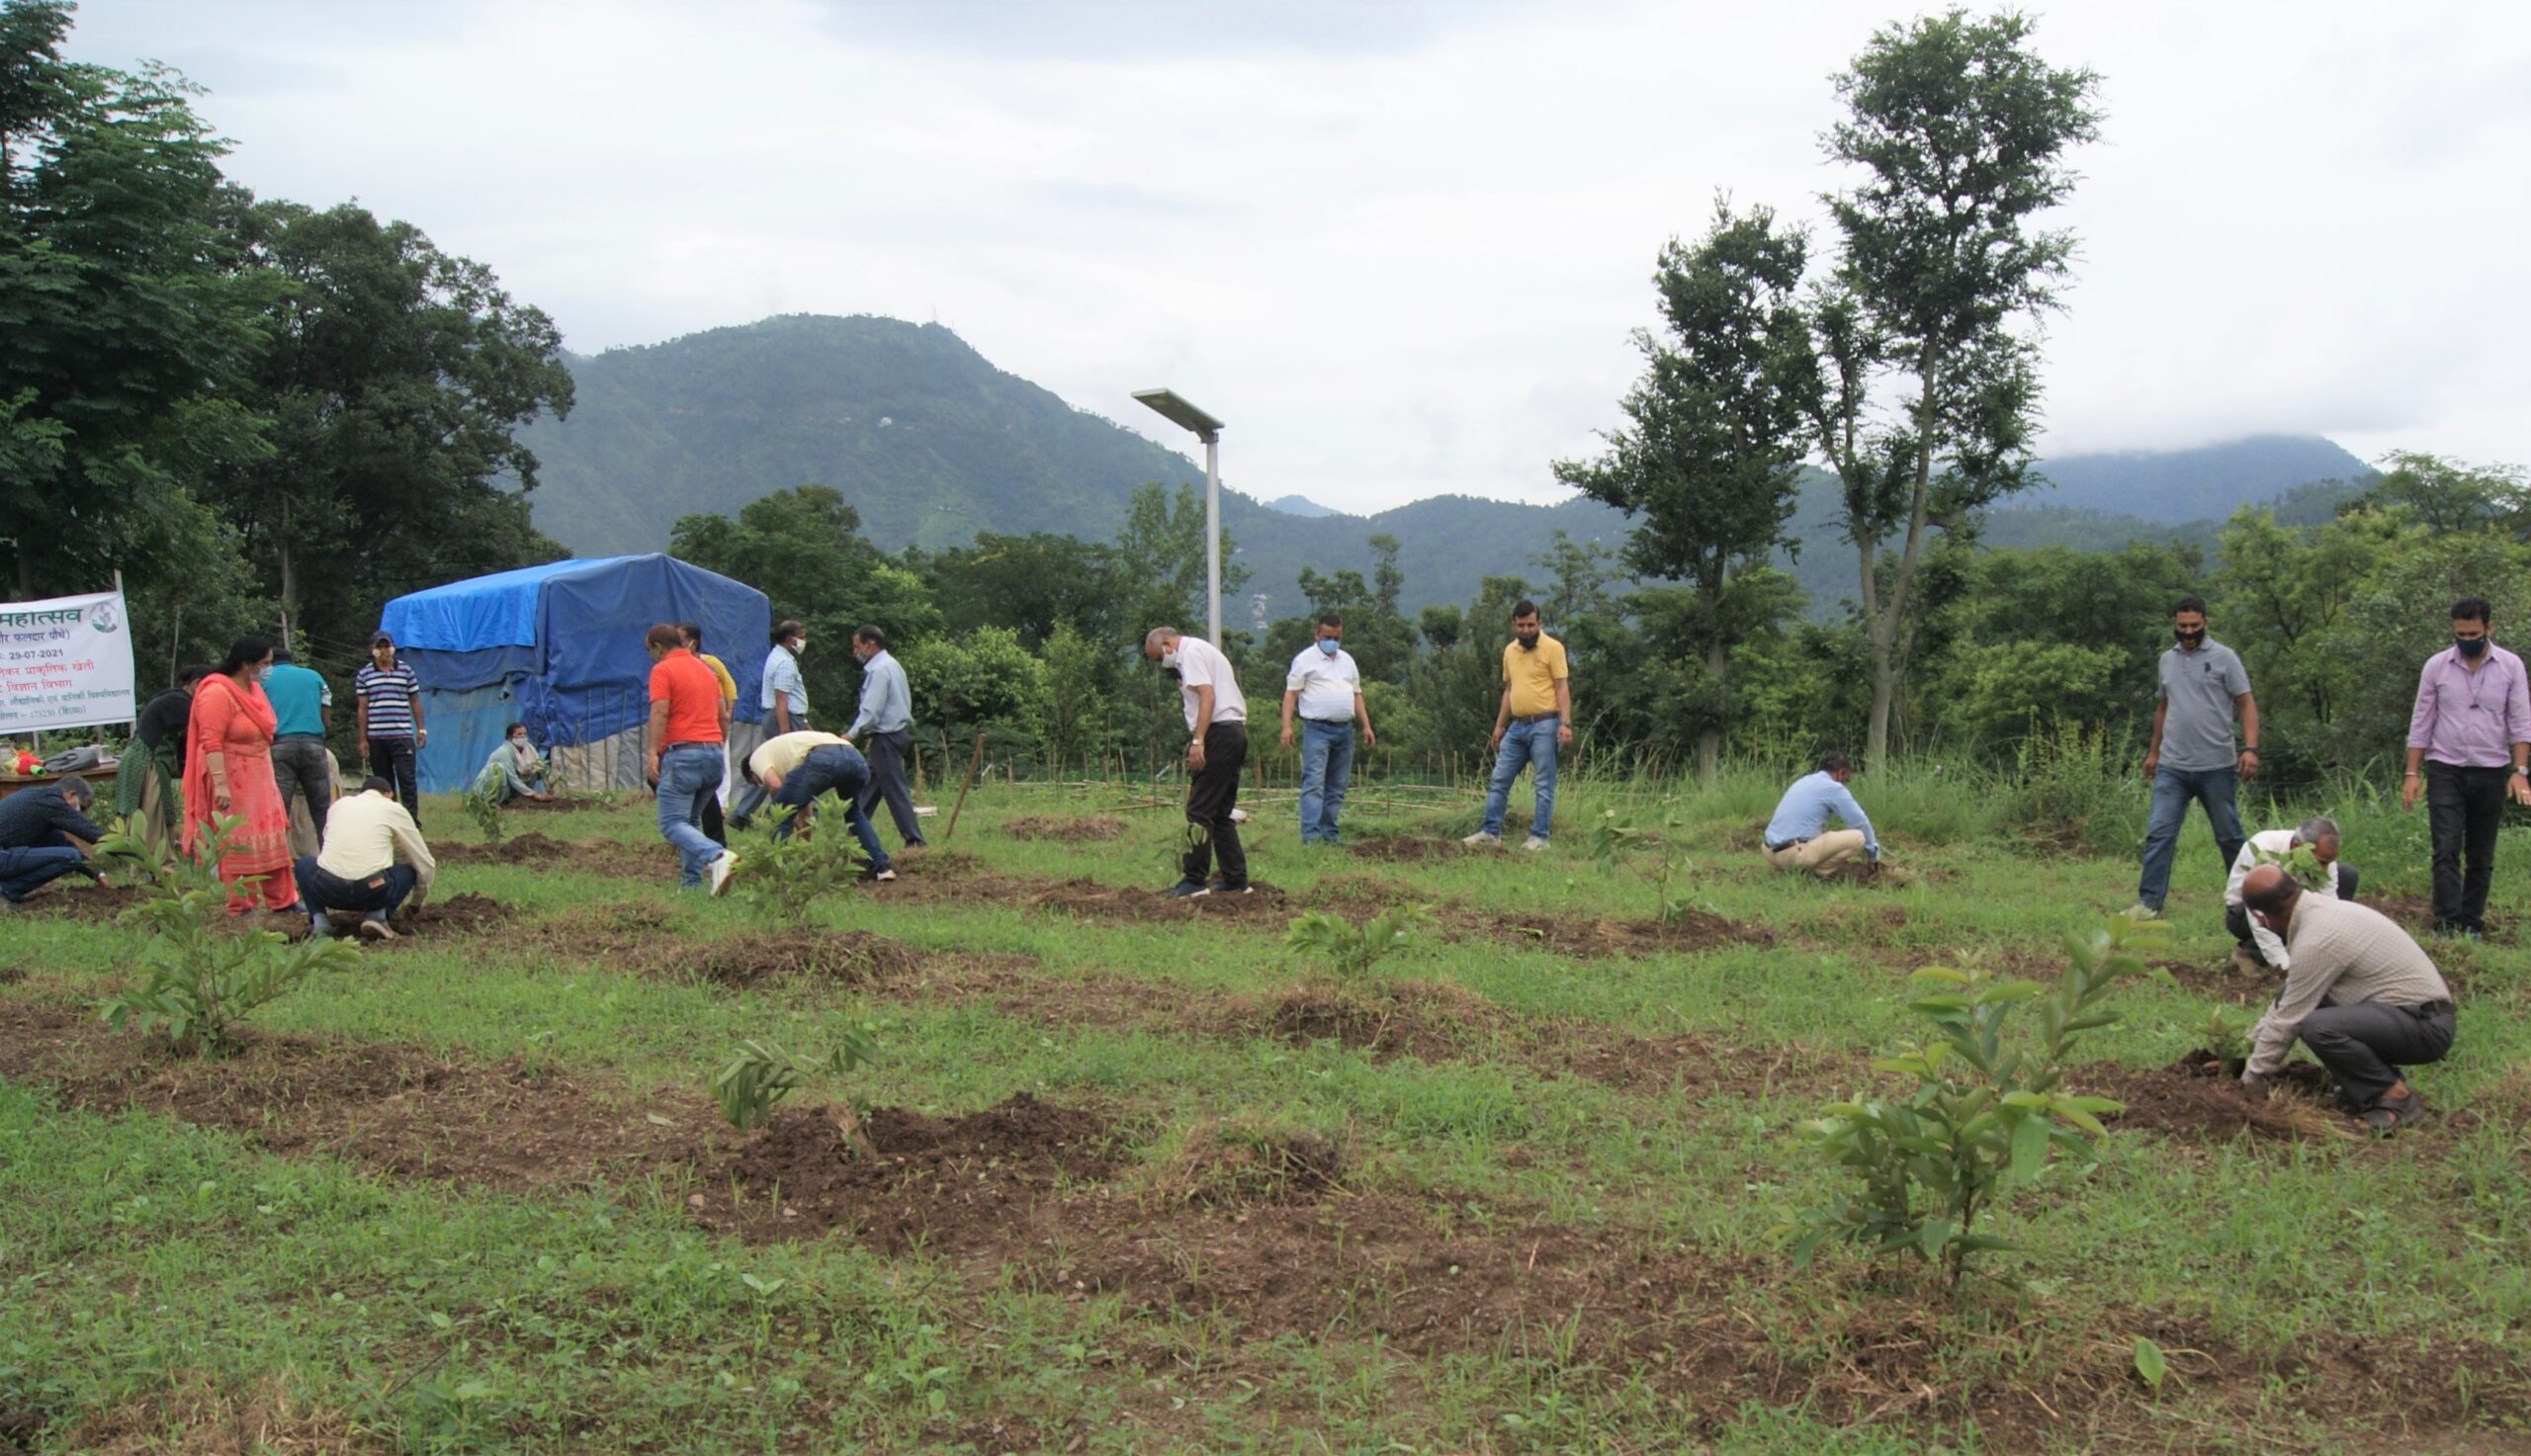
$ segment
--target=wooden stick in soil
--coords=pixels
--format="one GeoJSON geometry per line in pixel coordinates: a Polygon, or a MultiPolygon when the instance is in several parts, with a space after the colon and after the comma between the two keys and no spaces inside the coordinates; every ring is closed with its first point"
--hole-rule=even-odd
{"type": "Polygon", "coordinates": [[[987,735],[981,730],[975,737],[974,750],[969,771],[963,781],[948,823],[943,832],[944,843],[953,837],[956,824],[969,791],[980,769],[987,735]]]}

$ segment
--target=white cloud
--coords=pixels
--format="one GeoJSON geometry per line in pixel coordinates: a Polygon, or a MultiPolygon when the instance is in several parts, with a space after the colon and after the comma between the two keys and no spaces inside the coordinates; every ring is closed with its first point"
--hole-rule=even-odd
{"type": "MultiPolygon", "coordinates": [[[[794,310],[939,317],[1001,366],[1121,421],[1133,387],[1168,383],[1226,418],[1225,472],[1245,489],[1366,510],[1444,490],[1557,499],[1546,462],[1589,449],[1636,366],[1626,332],[1650,320],[1649,267],[1666,236],[1700,229],[1716,189],[1816,222],[1816,193],[1838,184],[1815,139],[1837,117],[1829,77],[1894,13],[1876,6],[1054,5],[483,3],[394,8],[124,2],[83,8],[72,53],[112,63],[161,56],[212,89],[202,111],[239,145],[228,170],[257,191],[318,205],[354,197],[493,267],[517,296],[545,306],[583,352],[794,310]]],[[[2531,214],[2516,177],[2531,134],[2531,22],[2506,7],[2163,3],[2065,7],[2043,16],[2037,43],[2051,60],[2104,72],[2105,139],[2078,159],[2088,179],[2060,219],[2084,238],[2080,272],[2047,343],[2051,449],[2178,446],[2255,432],[2321,431],[2368,455],[2397,444],[2480,459],[2523,459],[2525,302],[2514,252],[2531,214]]]]}

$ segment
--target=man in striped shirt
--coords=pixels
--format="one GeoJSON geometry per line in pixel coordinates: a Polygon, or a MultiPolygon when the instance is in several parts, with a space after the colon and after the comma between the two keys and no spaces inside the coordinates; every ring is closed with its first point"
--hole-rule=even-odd
{"type": "Polygon", "coordinates": [[[416,674],[397,658],[392,636],[382,631],[372,639],[372,663],[361,668],[354,679],[363,761],[372,772],[394,783],[396,797],[418,823],[418,785],[414,767],[417,751],[427,741],[416,674]]]}

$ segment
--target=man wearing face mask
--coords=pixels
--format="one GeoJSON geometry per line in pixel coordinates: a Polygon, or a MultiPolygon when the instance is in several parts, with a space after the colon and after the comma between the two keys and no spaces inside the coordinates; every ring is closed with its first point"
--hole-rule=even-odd
{"type": "Polygon", "coordinates": [[[922,848],[925,843],[909,790],[905,766],[912,720],[910,688],[903,667],[888,650],[884,631],[873,624],[855,629],[852,650],[864,673],[856,717],[844,736],[859,744],[867,763],[867,778],[854,797],[857,809],[865,816],[883,799],[905,848],[922,848]]]}
{"type": "Polygon", "coordinates": [[[2482,935],[2498,829],[2505,800],[2531,806],[2531,696],[2522,659],[2489,640],[2490,607],[2484,597],[2466,597],[2450,609],[2454,644],[2429,657],[2421,673],[2408,732],[2401,804],[2412,812],[2422,790],[2429,807],[2434,932],[2476,939],[2482,935]]]}
{"type": "Polygon", "coordinates": [[[2125,912],[2130,918],[2157,919],[2163,911],[2177,839],[2189,803],[2203,804],[2226,874],[2239,855],[2244,839],[2236,804],[2237,784],[2257,774],[2260,724],[2247,673],[2236,653],[2209,637],[2203,600],[2191,594],[2175,603],[2171,621],[2176,644],[2161,654],[2156,709],[2142,770],[2151,787],[2150,815],[2143,848],[2137,903],[2125,912]],[[2234,713],[2241,728],[2237,747],[2234,735],[2234,713]]]}
{"type": "Polygon", "coordinates": [[[1281,704],[1281,746],[1293,747],[1295,709],[1301,718],[1300,828],[1302,843],[1337,844],[1339,816],[1350,780],[1355,724],[1359,724],[1364,746],[1375,742],[1355,661],[1342,648],[1342,620],[1336,613],[1324,613],[1317,619],[1314,642],[1292,659],[1281,704]]]}
{"type": "Polygon", "coordinates": [[[1470,847],[1499,845],[1511,786],[1526,763],[1531,771],[1534,795],[1532,825],[1522,847],[1529,852],[1544,849],[1549,842],[1559,751],[1572,742],[1572,709],[1568,664],[1564,644],[1542,632],[1536,606],[1526,598],[1514,606],[1512,625],[1514,639],[1502,654],[1504,687],[1488,748],[1497,754],[1480,828],[1459,842],[1470,847]]]}
{"type": "Polygon", "coordinates": [[[2341,1098],[2371,1132],[2387,1135],[2423,1117],[2423,1103],[2402,1077],[2400,1068],[2439,1062],[2449,1053],[2457,1031],[2452,993],[2429,957],[2396,922],[2368,905],[2307,892],[2279,866],[2261,865],[2245,876],[2242,892],[2246,908],[2287,949],[2291,965],[2284,986],[2250,1034],[2251,1050],[2240,1082],[2252,1092],[2263,1091],[2298,1038],[2330,1074],[2341,1098]]]}
{"type": "MultiPolygon", "coordinates": [[[[770,632],[771,648],[762,666],[760,707],[763,711],[763,734],[768,738],[809,728],[808,701],[799,659],[806,646],[805,628],[799,621],[786,619],[774,625],[770,632]]],[[[761,786],[747,784],[728,808],[727,826],[743,830],[769,795],[761,786]]]]}
{"type": "Polygon", "coordinates": [[[1185,815],[1194,831],[1182,862],[1182,879],[1165,893],[1169,898],[1195,898],[1212,894],[1243,895],[1251,893],[1248,868],[1233,813],[1247,749],[1245,701],[1227,658],[1212,643],[1182,636],[1175,628],[1161,627],[1147,633],[1143,653],[1178,681],[1190,737],[1185,760],[1190,775],[1185,815]],[[1217,857],[1221,876],[1219,885],[1208,884],[1208,873],[1217,857]]]}

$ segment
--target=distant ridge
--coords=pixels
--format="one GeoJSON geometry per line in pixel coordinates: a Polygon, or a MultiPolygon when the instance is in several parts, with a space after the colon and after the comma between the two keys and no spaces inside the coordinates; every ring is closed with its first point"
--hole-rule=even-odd
{"type": "MultiPolygon", "coordinates": [[[[524,433],[543,464],[533,502],[536,524],[582,556],[660,550],[679,515],[732,511],[771,491],[814,481],[841,490],[883,550],[948,548],[982,531],[1111,539],[1137,484],[1203,481],[1190,459],[997,368],[946,327],[873,316],[785,315],[647,346],[569,358],[578,401],[568,421],[541,420],[524,433]]],[[[1296,492],[1265,504],[1224,484],[1224,520],[1252,576],[1251,599],[1225,613],[1235,622],[1299,612],[1298,570],[1368,569],[1368,536],[1385,532],[1400,539],[1405,607],[1468,601],[1487,574],[1545,579],[1530,559],[1548,550],[1554,531],[1615,548],[1627,534],[1622,516],[1581,496],[1549,507],[1445,495],[1363,516],[1338,514],[1296,492]]],[[[2104,550],[2134,539],[2203,539],[2237,506],[2270,501],[2312,481],[2364,478],[2363,463],[2323,438],[2266,435],[2193,450],[2077,455],[2041,466],[2051,482],[1990,516],[1983,538],[1996,545],[2065,544],[2104,550]]],[[[1838,538],[1834,480],[1811,473],[1791,525],[1804,548],[1786,563],[1805,588],[1813,616],[1831,616],[1854,590],[1854,552],[1838,538]]]]}

